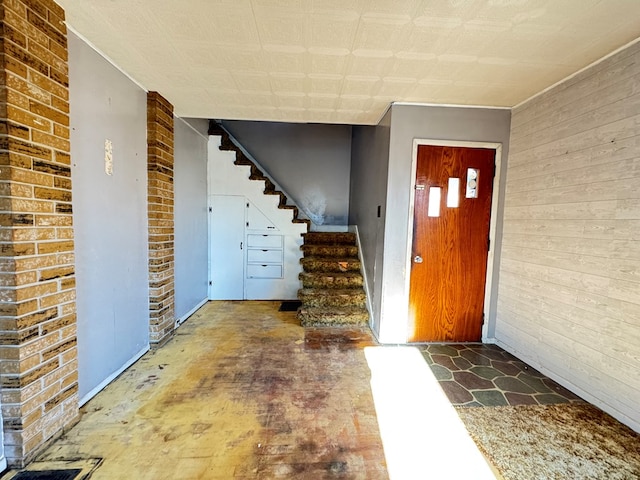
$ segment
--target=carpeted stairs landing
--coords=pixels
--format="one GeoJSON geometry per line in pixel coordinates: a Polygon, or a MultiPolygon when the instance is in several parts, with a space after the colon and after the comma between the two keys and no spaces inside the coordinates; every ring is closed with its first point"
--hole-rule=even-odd
{"type": "Polygon", "coordinates": [[[366,307],[366,301],[355,233],[320,232],[303,233],[304,243],[301,248],[304,256],[301,260],[303,271],[300,275],[303,286],[297,294],[302,305],[298,311],[298,318],[303,326],[316,326],[367,325],[369,316],[366,307]]]}

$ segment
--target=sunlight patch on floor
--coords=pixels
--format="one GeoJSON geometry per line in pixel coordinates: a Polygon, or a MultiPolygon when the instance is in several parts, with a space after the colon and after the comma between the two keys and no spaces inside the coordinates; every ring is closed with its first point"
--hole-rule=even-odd
{"type": "Polygon", "coordinates": [[[378,346],[365,348],[365,356],[371,371],[371,387],[386,459],[390,480],[404,480],[421,478],[473,480],[496,479],[491,468],[479,451],[436,380],[420,352],[415,347],[403,347],[378,346]]]}

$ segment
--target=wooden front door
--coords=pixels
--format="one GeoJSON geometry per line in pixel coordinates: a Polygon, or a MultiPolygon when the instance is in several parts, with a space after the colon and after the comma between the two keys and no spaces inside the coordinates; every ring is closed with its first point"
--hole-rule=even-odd
{"type": "Polygon", "coordinates": [[[420,145],[418,149],[416,173],[409,314],[410,318],[409,342],[453,342],[480,341],[482,330],[493,178],[495,167],[495,149],[420,145]]]}

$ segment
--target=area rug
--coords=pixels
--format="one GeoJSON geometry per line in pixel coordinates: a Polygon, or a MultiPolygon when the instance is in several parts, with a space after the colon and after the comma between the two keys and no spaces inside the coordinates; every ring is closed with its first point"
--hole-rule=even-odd
{"type": "Polygon", "coordinates": [[[480,450],[506,480],[564,480],[569,479],[592,480],[640,480],[640,435],[590,404],[559,404],[542,406],[474,407],[456,407],[457,412],[480,450]]]}

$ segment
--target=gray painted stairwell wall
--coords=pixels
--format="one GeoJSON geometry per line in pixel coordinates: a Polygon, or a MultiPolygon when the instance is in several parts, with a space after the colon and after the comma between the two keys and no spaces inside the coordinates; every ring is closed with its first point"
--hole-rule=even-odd
{"type": "Polygon", "coordinates": [[[377,126],[353,126],[351,171],[350,212],[349,223],[358,227],[367,285],[371,305],[374,312],[372,328],[378,335],[382,297],[382,269],[384,249],[384,237],[389,157],[391,114],[390,109],[377,126]],[[380,216],[378,216],[378,206],[380,206],[380,216]]]}
{"type": "Polygon", "coordinates": [[[351,125],[304,124],[245,121],[224,121],[223,125],[274,179],[300,208],[303,215],[312,220],[321,230],[323,226],[348,226],[351,155],[351,125]]]}

